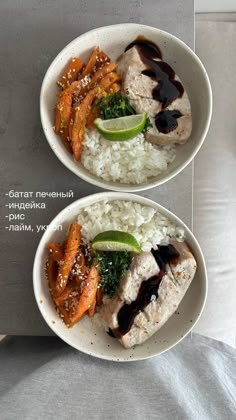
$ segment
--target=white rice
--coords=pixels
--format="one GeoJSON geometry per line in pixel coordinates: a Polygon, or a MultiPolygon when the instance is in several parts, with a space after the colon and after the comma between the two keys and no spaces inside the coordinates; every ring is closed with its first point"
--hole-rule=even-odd
{"type": "Polygon", "coordinates": [[[145,140],[144,135],[141,133],[134,138],[128,141],[113,142],[104,139],[96,129],[90,129],[86,131],[83,143],[83,149],[81,161],[83,165],[89,172],[106,181],[117,181],[121,183],[132,184],[136,184],[145,183],[150,177],[156,177],[167,170],[168,164],[174,160],[176,156],[176,145],[155,146],[145,140]]]}
{"type": "Polygon", "coordinates": [[[151,207],[141,205],[138,203],[130,201],[121,201],[117,200],[111,201],[107,201],[98,202],[81,210],[78,216],[78,223],[82,225],[82,238],[88,243],[93,240],[98,233],[110,230],[115,230],[128,232],[135,237],[144,251],[150,251],[151,248],[159,244],[166,245],[169,243],[171,238],[176,239],[179,241],[184,241],[184,229],[176,225],[156,210],[151,207]]]}

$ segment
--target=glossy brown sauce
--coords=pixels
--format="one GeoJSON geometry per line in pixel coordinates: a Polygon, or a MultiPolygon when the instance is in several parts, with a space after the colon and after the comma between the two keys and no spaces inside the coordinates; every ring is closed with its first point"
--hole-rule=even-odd
{"type": "MultiPolygon", "coordinates": [[[[159,101],[162,105],[162,111],[175,100],[182,97],[184,90],[182,83],[175,79],[175,73],[170,65],[162,60],[162,54],[160,49],[156,44],[142,36],[140,36],[127,46],[125,50],[126,51],[135,46],[137,47],[141,59],[148,69],[143,70],[141,74],[151,77],[155,81],[159,83],[153,88],[152,95],[153,99],[159,101]]],[[[178,124],[177,120],[180,116],[175,117],[176,114],[173,114],[170,119],[168,114],[164,113],[162,114],[162,125],[158,126],[158,122],[155,121],[158,130],[164,133],[167,133],[174,130],[178,124]],[[159,126],[162,130],[163,124],[165,127],[164,131],[159,130],[159,126]],[[176,123],[172,123],[174,119],[176,123]],[[164,119],[166,123],[163,123],[164,119]]],[[[180,112],[176,110],[175,113],[180,112]]]]}
{"type": "Polygon", "coordinates": [[[119,327],[113,330],[114,331],[109,330],[109,335],[118,337],[119,338],[128,333],[132,326],[135,318],[152,300],[156,300],[158,298],[158,294],[159,286],[166,271],[166,265],[171,262],[175,260],[179,257],[179,253],[176,250],[172,244],[167,246],[159,246],[157,250],[152,250],[152,253],[160,269],[158,275],[154,276],[147,280],[142,282],[136,300],[128,304],[124,304],[118,313],[117,318],[119,327]]]}
{"type": "Polygon", "coordinates": [[[142,53],[144,55],[151,58],[152,59],[161,59],[162,61],[162,53],[160,49],[154,42],[147,39],[144,36],[140,35],[136,38],[136,39],[129,44],[125,49],[125,53],[127,51],[134,46],[138,46],[142,53]]]}
{"type": "Polygon", "coordinates": [[[172,244],[170,244],[165,246],[163,245],[158,245],[158,249],[156,250],[152,249],[151,252],[160,268],[160,270],[164,270],[167,264],[171,262],[173,264],[177,263],[177,259],[180,257],[179,253],[176,249],[172,244]]]}
{"type": "Polygon", "coordinates": [[[178,125],[178,123],[177,119],[183,116],[181,112],[177,110],[164,110],[166,111],[161,111],[155,115],[155,124],[159,132],[166,134],[176,129],[178,125]]]}
{"type": "MultiPolygon", "coordinates": [[[[161,272],[157,276],[153,276],[148,280],[142,282],[138,295],[135,301],[134,301],[129,304],[125,304],[120,310],[117,317],[118,321],[120,335],[125,335],[131,328],[133,324],[135,318],[138,314],[140,312],[150,303],[152,297],[157,298],[158,294],[159,285],[161,281],[164,274],[165,273],[161,272]]],[[[117,335],[117,331],[114,331],[115,335],[117,335]]]]}

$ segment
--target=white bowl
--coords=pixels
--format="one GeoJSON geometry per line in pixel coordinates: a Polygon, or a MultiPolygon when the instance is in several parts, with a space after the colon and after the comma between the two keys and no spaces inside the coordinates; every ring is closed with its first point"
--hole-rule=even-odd
{"type": "Polygon", "coordinates": [[[106,189],[120,191],[128,191],[133,192],[148,189],[162,184],[175,176],[180,172],[191,162],[203,143],[209,127],[212,110],[212,94],[209,79],[204,66],[196,55],[185,43],[174,36],[159,29],[143,25],[128,23],[102,27],[88,32],[78,37],[64,48],[53,61],[45,75],[41,89],[40,102],[40,110],[43,129],[50,146],[56,155],[65,166],[82,179],[90,183],[106,189]],[[54,112],[57,90],[56,81],[67,63],[74,55],[86,60],[94,47],[98,44],[114,61],[123,52],[126,46],[141,34],[157,43],[162,50],[164,59],[172,66],[181,79],[190,99],[192,111],[193,124],[192,135],[185,145],[178,147],[176,159],[170,164],[166,173],[156,177],[150,178],[147,182],[138,185],[124,184],[117,182],[107,182],[91,174],[66,151],[62,143],[53,130],[54,120],[54,112]]]}
{"type": "Polygon", "coordinates": [[[179,342],[187,335],[197,322],[202,312],[206,300],[207,292],[207,274],[203,255],[200,247],[195,237],[187,227],[177,216],[158,204],[150,200],[137,195],[123,193],[105,192],[92,195],[78,200],[67,207],[58,214],[51,223],[41,239],[35,257],[33,271],[33,281],[35,298],[42,315],[50,328],[63,340],[74,348],[90,355],[104,359],[116,361],[130,361],[146,359],[162,353],[175,345],[179,342]],[[102,200],[118,200],[116,199],[135,202],[155,208],[177,224],[185,229],[186,239],[197,261],[197,272],[189,288],[178,309],[178,313],[173,315],[163,327],[145,343],[132,349],[124,349],[118,341],[106,334],[105,330],[92,319],[85,317],[77,324],[73,328],[68,329],[59,317],[56,311],[50,295],[45,270],[45,266],[48,254],[47,248],[47,244],[52,241],[64,242],[67,230],[71,222],[76,220],[79,210],[102,200]],[[62,226],[62,230],[57,230],[58,226],[62,226]]]}

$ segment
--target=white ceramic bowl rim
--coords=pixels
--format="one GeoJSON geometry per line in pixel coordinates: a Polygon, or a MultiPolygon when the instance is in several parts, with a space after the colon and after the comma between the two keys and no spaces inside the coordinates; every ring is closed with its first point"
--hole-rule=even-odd
{"type": "Polygon", "coordinates": [[[85,181],[93,184],[99,187],[114,191],[135,192],[150,189],[160,185],[175,177],[178,174],[192,161],[200,149],[206,137],[210,124],[212,112],[212,93],[210,81],[206,70],[203,64],[199,58],[187,44],[175,36],[167,32],[157,28],[145,25],[133,23],[122,23],[113,25],[105,26],[93,29],[81,35],[73,40],[62,49],[52,62],[45,74],[41,88],[40,95],[40,113],[43,130],[46,138],[53,151],[61,162],[71,171],[85,181]],[[195,59],[202,71],[206,79],[207,93],[209,99],[209,103],[205,123],[200,140],[188,158],[180,165],[169,174],[165,175],[160,179],[152,181],[148,181],[145,185],[125,185],[121,184],[116,186],[104,182],[97,177],[92,182],[89,174],[82,173],[78,174],[74,168],[70,166],[70,163],[64,160],[63,157],[58,149],[53,147],[54,143],[48,135],[47,135],[43,110],[43,97],[48,74],[49,74],[58,61],[60,61],[67,49],[76,45],[78,39],[82,40],[89,34],[98,33],[105,30],[124,28],[124,24],[128,28],[146,28],[154,30],[162,34],[167,38],[174,41],[178,44],[189,54],[195,59]]]}

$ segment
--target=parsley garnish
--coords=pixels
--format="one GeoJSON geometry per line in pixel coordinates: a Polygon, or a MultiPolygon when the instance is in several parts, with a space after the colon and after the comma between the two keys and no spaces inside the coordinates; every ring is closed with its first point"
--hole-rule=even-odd
{"type": "Polygon", "coordinates": [[[127,94],[123,94],[123,96],[120,92],[116,92],[100,99],[96,104],[97,105],[94,106],[99,107],[100,113],[101,118],[105,120],[109,119],[122,117],[131,115],[136,114],[136,112],[132,106],[130,104],[129,98],[127,94]]]}
{"type": "Polygon", "coordinates": [[[93,254],[93,258],[97,259],[99,263],[100,285],[105,293],[111,297],[114,295],[119,285],[120,281],[124,276],[129,268],[132,259],[131,254],[126,251],[108,251],[106,252],[102,252],[93,254]]]}
{"type": "MultiPolygon", "coordinates": [[[[131,107],[130,101],[128,95],[128,91],[127,89],[126,94],[122,94],[119,92],[114,93],[102,98],[96,103],[95,107],[98,107],[100,112],[100,116],[104,121],[109,119],[122,117],[136,114],[136,112],[132,106],[131,107]]],[[[153,127],[148,116],[144,128],[141,132],[145,133],[149,127],[153,127]]]]}

